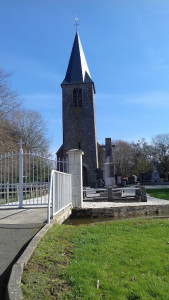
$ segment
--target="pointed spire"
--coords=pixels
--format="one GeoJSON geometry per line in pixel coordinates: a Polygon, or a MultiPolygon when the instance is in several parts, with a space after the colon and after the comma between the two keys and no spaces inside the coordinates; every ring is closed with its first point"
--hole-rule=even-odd
{"type": "Polygon", "coordinates": [[[94,84],[91,78],[91,77],[82,47],[78,33],[77,31],[76,33],[71,54],[67,70],[65,78],[62,84],[67,84],[86,83],[90,83],[90,82],[94,84]]]}

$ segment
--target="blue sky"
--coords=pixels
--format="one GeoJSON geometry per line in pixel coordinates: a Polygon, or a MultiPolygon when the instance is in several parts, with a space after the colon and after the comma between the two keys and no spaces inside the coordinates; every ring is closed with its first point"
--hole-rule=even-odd
{"type": "Polygon", "coordinates": [[[10,80],[12,86],[25,101],[25,107],[39,111],[48,123],[49,134],[51,138],[51,150],[56,151],[62,143],[62,128],[61,89],[60,84],[64,79],[75,34],[74,19],[77,12],[80,25],[78,30],[90,72],[96,88],[95,102],[96,114],[97,138],[100,143],[104,142],[105,137],[110,137],[114,140],[119,139],[130,141],[136,141],[144,137],[149,141],[154,135],[162,133],[169,133],[169,5],[169,0],[80,0],[63,1],[57,0],[0,0],[0,66],[13,74],[10,80]]]}

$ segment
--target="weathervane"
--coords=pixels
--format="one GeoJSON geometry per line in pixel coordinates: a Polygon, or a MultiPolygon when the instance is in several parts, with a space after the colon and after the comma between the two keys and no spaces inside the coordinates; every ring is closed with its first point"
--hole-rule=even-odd
{"type": "Polygon", "coordinates": [[[76,27],[76,32],[77,30],[78,25],[79,26],[77,14],[76,15],[76,16],[74,20],[75,20],[75,22],[74,26],[76,27]]]}

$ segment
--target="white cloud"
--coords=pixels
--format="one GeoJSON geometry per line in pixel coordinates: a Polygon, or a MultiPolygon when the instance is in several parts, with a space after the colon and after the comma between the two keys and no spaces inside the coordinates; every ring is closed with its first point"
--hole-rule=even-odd
{"type": "Polygon", "coordinates": [[[155,108],[164,108],[169,106],[169,93],[157,92],[149,92],[151,93],[147,93],[140,95],[135,95],[127,96],[127,102],[132,104],[136,104],[148,107],[155,108]]]}
{"type": "Polygon", "coordinates": [[[159,108],[163,109],[164,108],[169,107],[169,92],[153,91],[155,92],[149,92],[142,94],[101,94],[97,95],[96,100],[96,101],[99,100],[97,103],[98,107],[102,102],[103,101],[112,101],[112,102],[116,101],[117,104],[120,100],[120,103],[127,104],[135,104],[148,108],[155,108],[153,109],[159,108]]]}

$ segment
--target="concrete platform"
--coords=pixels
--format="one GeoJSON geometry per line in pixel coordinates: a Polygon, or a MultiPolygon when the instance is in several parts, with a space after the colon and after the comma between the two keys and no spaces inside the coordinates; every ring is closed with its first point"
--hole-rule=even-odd
{"type": "Polygon", "coordinates": [[[123,200],[116,202],[115,201],[111,202],[91,202],[88,201],[83,203],[83,208],[108,208],[128,206],[138,206],[155,205],[169,205],[169,201],[161,199],[154,198],[147,195],[147,202],[136,202],[132,201],[128,202],[127,200],[123,200]]]}

